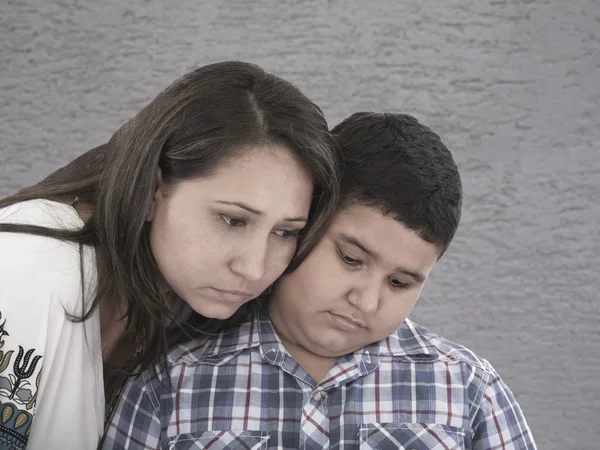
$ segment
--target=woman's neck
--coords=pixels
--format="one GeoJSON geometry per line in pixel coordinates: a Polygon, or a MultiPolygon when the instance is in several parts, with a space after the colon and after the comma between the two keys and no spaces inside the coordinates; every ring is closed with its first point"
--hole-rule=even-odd
{"type": "Polygon", "coordinates": [[[135,343],[133,338],[128,336],[126,329],[127,319],[123,317],[123,311],[119,308],[115,306],[113,302],[109,302],[104,299],[100,301],[99,308],[101,337],[102,353],[104,362],[109,362],[113,364],[120,365],[121,360],[124,362],[131,357],[135,349],[135,343]]]}

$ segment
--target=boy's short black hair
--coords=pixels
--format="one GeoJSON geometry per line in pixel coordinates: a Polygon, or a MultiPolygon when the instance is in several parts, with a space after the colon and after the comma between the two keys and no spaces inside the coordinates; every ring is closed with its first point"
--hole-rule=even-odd
{"type": "Polygon", "coordinates": [[[459,172],[452,155],[437,134],[413,117],[405,114],[360,112],[352,115],[333,128],[332,133],[336,139],[344,157],[344,171],[341,184],[342,208],[351,204],[361,204],[375,208],[401,222],[414,231],[424,240],[438,246],[441,256],[449,245],[457,229],[461,217],[462,190],[459,172]]]}

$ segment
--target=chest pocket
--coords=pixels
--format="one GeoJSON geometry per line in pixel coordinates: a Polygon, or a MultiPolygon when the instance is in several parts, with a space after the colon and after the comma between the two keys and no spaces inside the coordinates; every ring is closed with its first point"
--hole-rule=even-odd
{"type": "Polygon", "coordinates": [[[225,431],[209,431],[191,434],[183,434],[178,436],[169,442],[169,450],[197,450],[201,449],[220,450],[257,450],[268,449],[267,445],[269,438],[269,433],[265,431],[233,430],[225,431]]]}
{"type": "Polygon", "coordinates": [[[359,433],[360,450],[385,450],[389,449],[412,450],[464,450],[464,431],[460,428],[437,424],[417,423],[393,423],[379,424],[378,423],[361,425],[359,433]]]}

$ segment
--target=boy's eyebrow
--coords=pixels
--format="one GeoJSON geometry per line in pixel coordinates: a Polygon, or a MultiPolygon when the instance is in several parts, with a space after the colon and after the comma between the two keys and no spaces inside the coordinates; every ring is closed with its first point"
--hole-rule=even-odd
{"type": "MultiPolygon", "coordinates": [[[[342,240],[351,245],[355,246],[361,250],[372,258],[376,260],[382,260],[382,256],[372,250],[368,248],[362,243],[357,239],[353,237],[343,233],[339,233],[338,235],[342,240]]],[[[398,267],[393,271],[402,273],[407,275],[411,277],[416,281],[420,283],[424,282],[426,277],[418,272],[411,271],[401,267],[398,267]]]]}
{"type": "MultiPolygon", "coordinates": [[[[265,214],[261,211],[253,208],[246,204],[242,202],[234,202],[218,200],[217,203],[228,205],[236,206],[258,216],[262,216],[265,214]]],[[[309,220],[305,217],[294,217],[290,218],[286,218],[282,220],[289,222],[306,222],[309,220]]]]}

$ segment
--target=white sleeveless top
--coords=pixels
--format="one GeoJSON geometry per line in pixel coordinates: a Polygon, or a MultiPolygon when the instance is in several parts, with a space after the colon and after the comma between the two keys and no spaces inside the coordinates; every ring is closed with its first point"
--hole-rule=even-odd
{"type": "MultiPolygon", "coordinates": [[[[68,320],[66,312],[77,315],[82,314],[82,290],[81,265],[83,261],[85,307],[94,296],[97,284],[94,248],[84,247],[82,254],[78,244],[28,234],[0,232],[0,443],[11,443],[14,448],[41,449],[95,449],[103,431],[104,419],[104,396],[99,316],[98,311],[84,323],[74,323],[68,320]]],[[[67,205],[45,200],[31,200],[0,209],[0,223],[32,224],[55,228],[77,229],[83,227],[83,223],[73,208],[67,205]]]]}

